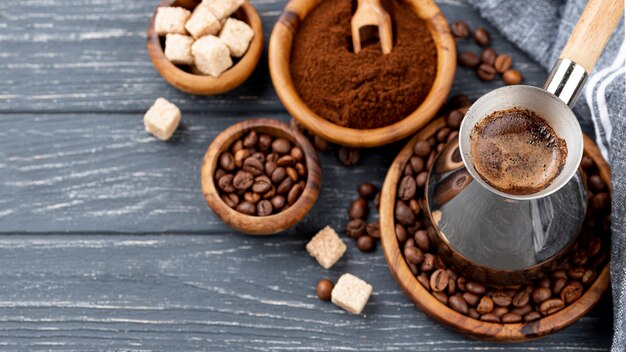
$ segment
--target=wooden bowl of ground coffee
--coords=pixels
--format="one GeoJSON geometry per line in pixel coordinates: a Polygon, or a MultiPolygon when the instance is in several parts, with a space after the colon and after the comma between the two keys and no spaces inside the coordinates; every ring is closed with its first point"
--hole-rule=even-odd
{"type": "Polygon", "coordinates": [[[291,0],[273,30],[269,48],[269,61],[272,80],[279,97],[292,116],[311,132],[334,143],[357,147],[371,147],[383,145],[405,138],[423,126],[433,117],[444,102],[451,87],[454,76],[456,59],[455,43],[446,20],[436,5],[431,0],[388,0],[381,2],[392,18],[394,33],[394,46],[390,54],[384,56],[378,43],[365,43],[362,52],[353,54],[350,27],[350,20],[355,9],[352,0],[291,0]]]}

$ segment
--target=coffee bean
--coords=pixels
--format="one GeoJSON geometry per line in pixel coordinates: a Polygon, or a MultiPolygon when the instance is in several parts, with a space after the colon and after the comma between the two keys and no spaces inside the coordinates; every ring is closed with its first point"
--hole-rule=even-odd
{"type": "Polygon", "coordinates": [[[495,315],[499,318],[508,313],[509,313],[509,311],[507,307],[500,306],[496,306],[492,312],[495,315]]]}
{"type": "Polygon", "coordinates": [[[281,167],[277,167],[271,175],[271,181],[275,184],[279,184],[284,180],[287,178],[287,174],[285,168],[281,167]]]}
{"type": "Polygon", "coordinates": [[[412,211],[404,202],[400,200],[396,202],[395,213],[395,217],[397,221],[404,225],[412,225],[415,221],[415,215],[412,211]]]}
{"type": "Polygon", "coordinates": [[[451,31],[454,36],[458,38],[467,38],[469,34],[469,26],[466,22],[462,21],[455,21],[451,26],[451,31]]]}
{"type": "Polygon", "coordinates": [[[399,243],[401,244],[406,241],[407,237],[407,234],[405,229],[402,225],[398,224],[395,224],[395,229],[396,237],[399,243]]]}
{"type": "Polygon", "coordinates": [[[329,146],[329,142],[318,136],[314,136],[313,140],[315,149],[319,151],[324,152],[328,150],[329,146]]]}
{"type": "Polygon", "coordinates": [[[425,288],[430,291],[430,283],[428,278],[425,273],[423,273],[418,276],[417,277],[418,282],[425,288]]]}
{"type": "Polygon", "coordinates": [[[416,184],[414,179],[410,176],[405,176],[401,181],[399,186],[398,189],[398,197],[403,200],[408,200],[412,199],[416,192],[416,184]]]}
{"type": "Polygon", "coordinates": [[[230,174],[227,174],[223,176],[218,180],[218,187],[224,192],[230,193],[235,191],[235,186],[234,188],[233,183],[234,175],[230,174]]]}
{"type": "Polygon", "coordinates": [[[597,212],[602,212],[608,209],[610,205],[610,196],[605,192],[600,192],[602,193],[595,194],[592,198],[590,204],[591,202],[591,209],[597,212]]]}
{"type": "Polygon", "coordinates": [[[403,251],[405,259],[410,263],[414,265],[420,265],[424,260],[424,255],[422,251],[415,247],[411,246],[406,246],[403,251]]]}
{"type": "Polygon", "coordinates": [[[587,285],[592,283],[595,278],[596,274],[595,270],[591,268],[585,270],[581,280],[583,284],[587,285]]]}
{"type": "Polygon", "coordinates": [[[550,288],[551,286],[551,282],[549,278],[547,277],[543,277],[539,282],[537,286],[539,287],[550,288]]]}
{"type": "Polygon", "coordinates": [[[248,172],[239,170],[241,171],[238,171],[233,180],[233,185],[236,189],[245,190],[251,187],[254,182],[254,178],[252,174],[248,172]]]}
{"type": "Polygon", "coordinates": [[[469,292],[466,292],[462,294],[463,299],[471,306],[474,306],[479,302],[480,296],[474,294],[469,292]]]}
{"type": "Polygon", "coordinates": [[[467,279],[463,277],[459,277],[457,280],[457,286],[460,290],[464,292],[467,291],[467,279]]]}
{"type": "Polygon", "coordinates": [[[502,77],[505,84],[510,85],[514,85],[519,84],[523,81],[523,77],[520,71],[514,69],[510,69],[504,72],[502,77]]]}
{"type": "Polygon", "coordinates": [[[592,237],[589,242],[588,245],[587,249],[587,253],[589,257],[594,257],[600,252],[601,246],[602,245],[601,240],[597,237],[592,237]]]}
{"type": "Polygon", "coordinates": [[[245,192],[244,196],[244,200],[253,204],[256,204],[261,198],[261,197],[258,193],[250,192],[245,192]]]}
{"type": "Polygon", "coordinates": [[[528,312],[530,313],[525,314],[523,318],[525,322],[530,322],[535,321],[541,318],[541,314],[539,312],[535,311],[528,312]]]}
{"type": "Polygon", "coordinates": [[[487,296],[483,296],[478,304],[477,308],[475,309],[481,314],[485,314],[489,313],[493,310],[494,306],[493,300],[489,297],[487,296]]]}
{"type": "Polygon", "coordinates": [[[227,172],[220,168],[215,172],[214,179],[216,181],[217,181],[223,176],[226,174],[226,173],[227,172]]]}
{"type": "Polygon", "coordinates": [[[272,140],[271,136],[270,136],[266,134],[260,134],[258,138],[258,146],[260,151],[265,152],[269,150],[271,146],[272,140]]]}
{"type": "Polygon", "coordinates": [[[436,152],[438,153],[442,152],[445,147],[445,144],[443,143],[439,143],[441,144],[438,144],[436,148],[436,152]]]}
{"type": "Polygon", "coordinates": [[[280,154],[273,152],[269,154],[268,154],[266,158],[266,161],[276,162],[278,159],[280,154]]]}
{"type": "Polygon", "coordinates": [[[254,131],[250,131],[245,137],[243,141],[244,148],[245,147],[250,148],[254,147],[257,143],[258,141],[258,137],[256,132],[254,131]]]}
{"type": "Polygon", "coordinates": [[[283,138],[277,138],[272,142],[271,146],[273,151],[279,154],[286,154],[290,152],[291,150],[291,144],[287,139],[283,138]]]}
{"type": "Polygon", "coordinates": [[[273,208],[277,210],[281,210],[285,205],[286,201],[284,197],[280,195],[275,195],[277,196],[273,196],[270,201],[271,201],[273,208]]]}
{"type": "Polygon", "coordinates": [[[552,272],[552,278],[555,279],[561,278],[566,279],[568,278],[568,276],[567,272],[563,269],[559,269],[552,272]]]}
{"type": "Polygon", "coordinates": [[[370,236],[369,235],[365,235],[357,238],[356,243],[358,249],[363,252],[370,252],[374,250],[375,248],[375,243],[374,239],[370,236]]]}
{"type": "Polygon", "coordinates": [[[292,186],[288,193],[287,200],[289,205],[293,205],[298,199],[303,192],[304,191],[304,187],[299,183],[296,184],[292,186]]]}
{"type": "Polygon", "coordinates": [[[297,162],[295,158],[294,158],[290,155],[283,155],[285,156],[281,156],[276,162],[278,166],[282,167],[293,166],[297,162]]]}
{"type": "MultiPolygon", "coordinates": [[[[456,279],[449,276],[448,285],[448,294],[452,295],[456,293],[456,279]]],[[[449,271],[447,270],[446,270],[447,272],[449,271]]]]}
{"type": "Polygon", "coordinates": [[[333,283],[330,280],[326,279],[322,279],[317,283],[316,288],[316,293],[319,299],[325,301],[330,301],[331,299],[331,294],[334,287],[333,283]]]}
{"type": "Polygon", "coordinates": [[[550,289],[546,287],[538,287],[533,291],[532,296],[534,302],[538,304],[540,304],[550,298],[552,293],[550,289]]]}
{"type": "Polygon", "coordinates": [[[575,265],[579,266],[583,266],[587,264],[588,260],[587,252],[581,249],[577,249],[573,254],[571,258],[575,265]]]}
{"type": "Polygon", "coordinates": [[[306,176],[307,172],[306,167],[301,163],[296,163],[296,165],[294,167],[298,175],[302,177],[306,176]]]}
{"type": "Polygon", "coordinates": [[[430,242],[427,231],[423,230],[419,230],[415,232],[414,236],[415,242],[417,247],[424,251],[428,251],[430,247],[430,242]]]}
{"type": "Polygon", "coordinates": [[[427,140],[427,141],[431,147],[434,147],[437,143],[435,137],[433,136],[434,137],[429,137],[427,140]]]}
{"type": "Polygon", "coordinates": [[[434,268],[434,263],[435,259],[433,255],[429,253],[425,253],[427,254],[424,254],[424,259],[421,266],[421,270],[424,272],[429,272],[433,270],[434,268]]]}
{"type": "Polygon", "coordinates": [[[363,219],[367,216],[368,210],[367,201],[363,198],[358,198],[352,202],[349,208],[348,212],[348,216],[352,219],[363,219]]]}
{"type": "Polygon", "coordinates": [[[496,72],[493,66],[484,63],[479,66],[477,73],[478,78],[484,81],[489,81],[493,80],[496,76],[496,72]]]}
{"type": "Polygon", "coordinates": [[[243,141],[241,140],[236,140],[231,147],[231,153],[235,154],[240,150],[244,149],[243,145],[243,141]]]}
{"type": "Polygon", "coordinates": [[[583,267],[577,267],[569,270],[567,276],[572,279],[575,280],[580,280],[583,276],[585,272],[585,268],[583,267]]]}
{"type": "MultiPolygon", "coordinates": [[[[263,194],[263,198],[265,199],[269,199],[273,198],[276,194],[276,188],[273,184],[270,188],[270,190],[263,194]]],[[[275,206],[274,208],[276,208],[275,206]]]]}
{"type": "Polygon", "coordinates": [[[501,319],[502,323],[517,323],[522,321],[522,316],[519,314],[512,312],[511,312],[502,316],[501,319]]]}
{"type": "Polygon", "coordinates": [[[447,274],[445,270],[439,269],[437,270],[431,274],[430,281],[430,286],[432,291],[436,292],[440,292],[444,291],[447,287],[449,279],[447,274]]]}
{"type": "Polygon", "coordinates": [[[380,231],[380,226],[378,222],[369,222],[366,227],[366,231],[368,235],[375,239],[380,239],[381,234],[380,231]]]}
{"type": "Polygon", "coordinates": [[[297,171],[294,168],[290,167],[286,167],[285,169],[287,174],[289,178],[291,178],[294,182],[297,181],[299,176],[297,171]]]}
{"type": "Polygon", "coordinates": [[[447,125],[451,127],[452,128],[459,128],[464,117],[464,114],[462,113],[458,110],[453,110],[448,114],[447,119],[447,125]]]}
{"type": "Polygon", "coordinates": [[[425,141],[418,141],[414,146],[414,154],[417,156],[421,157],[425,157],[429,155],[431,151],[431,147],[429,143],[425,141]]]}
{"type": "Polygon", "coordinates": [[[432,292],[432,295],[438,300],[445,305],[449,304],[448,303],[448,296],[443,292],[438,292],[434,291],[436,292],[432,292]]]}
{"type": "Polygon", "coordinates": [[[258,176],[262,174],[265,170],[264,166],[262,162],[256,158],[251,157],[247,157],[244,161],[242,168],[245,171],[249,173],[253,176],[258,176]]]}
{"type": "Polygon", "coordinates": [[[516,308],[511,311],[512,313],[516,313],[522,316],[523,316],[534,309],[532,307],[530,304],[527,304],[516,308]]]}
{"type": "Polygon", "coordinates": [[[473,34],[474,39],[478,45],[483,46],[485,46],[489,44],[489,34],[487,30],[481,27],[476,29],[473,34]]]}
{"type": "Polygon", "coordinates": [[[486,290],[485,286],[475,282],[468,282],[467,285],[467,291],[468,291],[477,295],[483,295],[486,291],[486,290]]]}
{"type": "Polygon", "coordinates": [[[464,94],[458,94],[454,96],[453,96],[448,100],[447,105],[453,109],[459,109],[464,107],[468,107],[472,105],[472,103],[468,96],[464,94]]]}
{"type": "Polygon", "coordinates": [[[406,164],[403,173],[404,176],[411,176],[415,173],[414,172],[411,165],[410,164],[406,164]]]}
{"type": "Polygon", "coordinates": [[[495,50],[491,48],[486,48],[481,52],[480,59],[481,62],[486,64],[490,66],[494,66],[495,61],[497,57],[497,54],[495,50]]]}
{"type": "Polygon", "coordinates": [[[271,202],[268,200],[262,200],[257,203],[257,215],[260,216],[266,216],[271,215],[273,211],[273,207],[271,202]]]}
{"type": "Polygon", "coordinates": [[[586,155],[582,156],[581,165],[583,169],[586,173],[591,173],[595,171],[595,163],[593,160],[593,159],[586,155]]]}
{"type": "Polygon", "coordinates": [[[360,159],[360,149],[344,146],[340,146],[338,153],[338,158],[341,163],[346,166],[352,166],[358,163],[360,159]]]}
{"type": "Polygon", "coordinates": [[[277,166],[276,162],[268,161],[265,164],[265,173],[268,175],[272,175],[272,173],[276,170],[277,166]]]}
{"type": "Polygon", "coordinates": [[[416,216],[417,215],[421,212],[421,206],[419,202],[415,199],[410,199],[409,203],[409,207],[413,212],[416,216]]]}
{"type": "Polygon", "coordinates": [[[512,298],[511,302],[512,302],[513,306],[517,307],[521,307],[527,305],[530,299],[530,294],[524,291],[520,291],[515,294],[512,298]]]}
{"type": "Polygon", "coordinates": [[[362,198],[369,200],[373,199],[376,194],[377,190],[376,186],[371,183],[367,182],[361,184],[357,187],[357,191],[362,198]]]}
{"type": "Polygon", "coordinates": [[[235,167],[234,158],[232,154],[228,152],[223,152],[225,153],[222,153],[219,159],[221,168],[224,170],[231,171],[235,169],[235,167]]]}
{"type": "Polygon", "coordinates": [[[560,293],[560,297],[565,303],[570,304],[579,299],[582,295],[583,289],[583,285],[577,281],[573,281],[565,286],[560,293]]]}
{"type": "Polygon", "coordinates": [[[588,182],[589,188],[595,193],[601,192],[605,190],[606,188],[606,184],[599,175],[593,175],[589,177],[588,182]]]}
{"type": "Polygon", "coordinates": [[[477,67],[480,63],[480,58],[475,54],[471,52],[463,52],[459,54],[458,59],[458,64],[463,67],[469,68],[473,68],[477,67]]]}
{"type": "Polygon", "coordinates": [[[552,314],[557,312],[564,308],[565,304],[561,299],[556,298],[552,298],[547,300],[540,304],[539,311],[544,316],[552,314]]]}
{"type": "Polygon", "coordinates": [[[236,210],[246,215],[255,215],[256,211],[256,207],[251,203],[247,201],[242,201],[236,208],[236,210]]]}
{"type": "Polygon", "coordinates": [[[294,183],[294,181],[290,178],[287,177],[280,183],[276,190],[277,193],[280,194],[287,194],[291,189],[294,183]]]}
{"type": "Polygon", "coordinates": [[[555,279],[552,283],[552,292],[554,295],[558,295],[559,293],[567,283],[567,279],[561,278],[557,278],[559,279],[555,279]]]}
{"type": "Polygon", "coordinates": [[[494,64],[493,64],[496,71],[500,73],[504,73],[505,71],[509,70],[512,64],[512,59],[509,55],[505,54],[500,54],[495,60],[494,64]]]}
{"type": "Polygon", "coordinates": [[[292,147],[290,154],[292,158],[299,162],[303,160],[304,158],[304,154],[302,150],[298,147],[294,147],[293,149],[292,147]]]}
{"type": "Polygon", "coordinates": [[[267,192],[271,189],[272,185],[270,178],[264,175],[260,175],[262,176],[258,176],[254,179],[254,183],[252,185],[252,191],[261,194],[263,194],[267,192]]]}
{"type": "Polygon", "coordinates": [[[500,318],[494,314],[492,313],[488,313],[483,315],[480,317],[480,320],[492,323],[498,323],[500,322],[500,318]]]}
{"type": "Polygon", "coordinates": [[[451,132],[451,129],[447,127],[443,127],[437,132],[436,137],[437,140],[442,143],[440,146],[444,146],[444,144],[443,143],[447,141],[448,136],[451,132]]]}
{"type": "Polygon", "coordinates": [[[416,156],[412,156],[410,159],[410,166],[414,173],[419,173],[424,170],[424,162],[422,158],[416,156]]]}
{"type": "Polygon", "coordinates": [[[428,178],[428,172],[426,171],[422,171],[424,172],[419,173],[416,178],[416,186],[422,188],[426,185],[428,178]]]}
{"type": "Polygon", "coordinates": [[[354,219],[350,221],[349,221],[347,225],[346,226],[346,233],[348,237],[353,238],[357,238],[366,234],[366,226],[365,222],[361,219],[354,219]]]}
{"type": "Polygon", "coordinates": [[[227,206],[234,209],[237,205],[239,203],[239,199],[237,195],[233,193],[229,193],[229,194],[222,195],[221,198],[227,206]]]}
{"type": "Polygon", "coordinates": [[[457,294],[452,296],[448,299],[448,303],[449,307],[459,313],[463,314],[467,314],[469,308],[466,302],[462,297],[461,295],[457,294]]]}
{"type": "Polygon", "coordinates": [[[251,153],[249,149],[242,149],[237,151],[234,155],[234,163],[236,167],[242,167],[244,160],[248,158],[249,157],[251,153]]]}

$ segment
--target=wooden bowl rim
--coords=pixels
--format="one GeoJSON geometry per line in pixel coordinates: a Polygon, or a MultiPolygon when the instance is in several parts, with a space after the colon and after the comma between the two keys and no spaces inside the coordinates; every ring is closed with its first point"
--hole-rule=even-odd
{"type": "Polygon", "coordinates": [[[338,144],[356,147],[375,147],[391,143],[409,136],[430,121],[444,103],[451,88],[456,68],[456,43],[450,32],[448,23],[436,4],[430,0],[405,0],[415,13],[426,22],[437,49],[437,74],[428,94],[420,106],[408,116],[394,124],[374,129],[357,129],[339,126],[319,116],[308,107],[299,96],[292,81],[290,67],[291,48],[298,25],[297,21],[302,21],[311,10],[310,1],[320,2],[324,0],[290,0],[281,16],[275,25],[270,37],[269,52],[270,75],[277,94],[288,112],[307,129],[325,139],[338,144]]]}
{"type": "MultiPolygon", "coordinates": [[[[439,321],[452,329],[470,337],[503,342],[519,342],[541,337],[560,330],[570,325],[589,312],[600,299],[609,286],[609,267],[608,262],[598,275],[595,281],[577,301],[558,312],[533,322],[507,324],[486,322],[463,315],[453,310],[438,300],[420,284],[410,270],[401,253],[395,233],[394,213],[397,184],[402,170],[401,166],[405,164],[412,155],[414,143],[432,135],[439,128],[445,126],[445,118],[438,118],[426,126],[411,139],[395,158],[386,176],[381,193],[380,218],[381,240],[386,261],[393,277],[406,295],[413,301],[415,305],[432,318],[439,321]]],[[[584,135],[585,153],[597,163],[601,178],[610,185],[611,176],[609,167],[595,144],[588,136],[584,135]]]]}
{"type": "Polygon", "coordinates": [[[253,235],[273,235],[292,227],[306,216],[315,203],[319,194],[321,179],[321,169],[317,153],[307,138],[301,133],[287,124],[278,120],[263,118],[257,118],[236,123],[223,131],[215,138],[208,148],[204,156],[201,168],[201,186],[205,200],[214,213],[230,226],[242,232],[253,235]],[[247,132],[263,128],[284,133],[290,137],[292,143],[301,148],[305,156],[307,171],[306,187],[296,202],[289,208],[283,212],[264,217],[247,215],[239,212],[226,205],[220,197],[215,184],[214,176],[218,159],[222,152],[231,146],[234,140],[242,136],[247,132]]]}
{"type": "Polygon", "coordinates": [[[262,54],[264,42],[264,38],[261,20],[255,8],[246,0],[237,11],[243,11],[248,20],[247,23],[253,28],[254,36],[246,52],[235,65],[228,69],[217,78],[206,75],[191,74],[166,59],[159,37],[154,29],[154,22],[158,8],[170,6],[178,0],[169,0],[159,4],[153,13],[147,29],[147,51],[156,70],[169,84],[180,90],[191,94],[202,95],[214,95],[227,92],[241,85],[254,71],[262,54]]]}

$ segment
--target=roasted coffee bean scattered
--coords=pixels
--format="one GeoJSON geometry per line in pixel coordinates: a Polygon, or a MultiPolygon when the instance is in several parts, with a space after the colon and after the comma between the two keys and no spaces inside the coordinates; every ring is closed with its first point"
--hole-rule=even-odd
{"type": "Polygon", "coordinates": [[[481,62],[491,66],[494,66],[494,64],[496,60],[497,54],[495,50],[491,48],[487,48],[482,51],[482,52],[480,56],[480,60],[481,62]]]}
{"type": "Polygon", "coordinates": [[[449,136],[456,136],[464,114],[460,109],[470,104],[457,105],[461,98],[455,98],[456,104],[451,103],[441,111],[447,111],[445,118],[446,124],[426,139],[415,143],[412,156],[407,163],[413,174],[401,176],[397,188],[395,214],[395,234],[406,262],[417,281],[439,301],[457,312],[482,321],[505,324],[536,321],[547,315],[553,314],[578,301],[593,283],[600,269],[607,261],[608,236],[602,236],[610,231],[610,197],[606,184],[599,175],[597,167],[591,158],[584,156],[581,164],[588,177],[590,213],[575,248],[566,260],[546,276],[522,286],[511,288],[492,287],[468,279],[451,268],[437,255],[435,246],[431,245],[428,230],[425,226],[423,212],[412,208],[423,200],[429,160],[440,146],[448,142],[449,136]],[[415,179],[415,188],[409,179],[415,179]],[[413,170],[416,165],[420,171],[413,170]]]}
{"type": "Polygon", "coordinates": [[[338,151],[338,158],[341,163],[346,166],[352,166],[358,163],[360,159],[360,150],[357,148],[349,147],[345,146],[341,146],[338,151]]]}
{"type": "Polygon", "coordinates": [[[331,294],[334,287],[334,285],[330,280],[326,279],[321,279],[317,284],[316,289],[316,293],[319,299],[325,301],[330,301],[331,299],[331,294]]]}
{"type": "Polygon", "coordinates": [[[523,78],[521,72],[517,70],[513,69],[509,69],[503,73],[503,80],[505,84],[509,85],[513,85],[520,84],[523,80],[523,78]]]}
{"type": "Polygon", "coordinates": [[[374,250],[376,245],[374,240],[371,236],[367,235],[366,235],[358,237],[356,241],[357,247],[360,251],[366,252],[370,252],[374,250]]]}
{"type": "Polygon", "coordinates": [[[223,152],[219,158],[219,166],[214,175],[221,198],[227,206],[247,215],[256,216],[268,216],[282,211],[294,204],[304,191],[307,177],[306,161],[303,151],[285,138],[276,138],[266,134],[259,134],[255,131],[250,131],[240,139],[234,142],[229,151],[223,152]]]}
{"type": "Polygon", "coordinates": [[[468,68],[473,68],[477,67],[480,63],[481,61],[479,57],[475,54],[471,52],[463,52],[459,54],[458,58],[458,62],[460,66],[468,68]]]}
{"type": "Polygon", "coordinates": [[[500,54],[495,60],[495,61],[493,65],[497,72],[501,74],[510,69],[512,64],[512,60],[510,56],[506,54],[500,54]]]}
{"type": "Polygon", "coordinates": [[[474,39],[478,45],[483,46],[485,46],[489,44],[490,38],[489,34],[487,30],[481,27],[481,28],[476,29],[473,34],[474,39]]]}
{"type": "Polygon", "coordinates": [[[457,21],[452,24],[451,29],[453,35],[458,38],[467,38],[469,34],[469,26],[466,22],[462,21],[457,21]]]}
{"type": "Polygon", "coordinates": [[[494,67],[488,64],[484,63],[479,66],[479,67],[477,71],[477,77],[484,81],[489,81],[493,80],[496,76],[496,72],[494,67]]]}

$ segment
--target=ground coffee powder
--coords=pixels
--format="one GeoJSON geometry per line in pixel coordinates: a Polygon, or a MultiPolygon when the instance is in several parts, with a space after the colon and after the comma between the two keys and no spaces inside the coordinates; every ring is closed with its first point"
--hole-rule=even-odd
{"type": "Polygon", "coordinates": [[[336,124],[352,128],[367,129],[382,127],[395,123],[412,113],[424,100],[435,80],[437,56],[435,44],[424,22],[405,4],[396,0],[382,1],[383,5],[393,20],[394,45],[391,54],[383,55],[379,42],[367,43],[359,54],[353,54],[350,21],[356,7],[356,0],[327,0],[319,4],[304,20],[296,34],[291,59],[291,72],[296,89],[303,100],[315,113],[336,124]]]}

